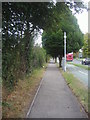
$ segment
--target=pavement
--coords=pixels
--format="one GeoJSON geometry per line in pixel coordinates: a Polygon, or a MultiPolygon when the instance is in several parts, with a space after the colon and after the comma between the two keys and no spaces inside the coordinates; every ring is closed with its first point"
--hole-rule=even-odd
{"type": "Polygon", "coordinates": [[[33,103],[32,107],[30,107],[27,118],[87,118],[87,115],[82,107],[75,96],[73,94],[69,87],[67,85],[65,81],[60,72],[59,68],[56,67],[56,63],[55,65],[52,61],[50,64],[49,62],[47,69],[43,78],[43,80],[40,87],[39,88],[38,93],[33,102],[33,103]]]}

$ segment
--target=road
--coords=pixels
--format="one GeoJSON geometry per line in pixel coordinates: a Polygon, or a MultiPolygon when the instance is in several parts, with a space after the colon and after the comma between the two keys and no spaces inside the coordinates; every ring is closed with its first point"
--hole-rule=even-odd
{"type": "MultiPolygon", "coordinates": [[[[77,67],[71,64],[67,64],[67,70],[68,70],[76,77],[86,86],[88,87],[88,70],[82,69],[84,68],[77,67]]],[[[90,71],[89,70],[89,72],[90,72],[90,71]]]]}
{"type": "MultiPolygon", "coordinates": [[[[77,78],[87,87],[90,87],[90,70],[86,70],[82,68],[78,67],[75,66],[71,64],[67,64],[67,70],[68,70],[77,78]]],[[[81,60],[80,60],[75,59],[71,62],[77,64],[81,64],[81,60]]],[[[58,64],[59,62],[59,60],[57,59],[58,64]]],[[[85,66],[87,66],[86,64],[85,66]]],[[[67,63],[68,63],[68,62],[67,61],[67,63]]]]}
{"type": "Polygon", "coordinates": [[[73,94],[70,89],[67,85],[65,81],[60,72],[60,71],[53,62],[49,64],[44,76],[42,80],[41,86],[38,88],[40,88],[38,93],[33,102],[32,108],[31,106],[27,114],[27,118],[85,118],[87,117],[86,113],[85,113],[77,99],[73,94]]]}
{"type": "Polygon", "coordinates": [[[73,61],[72,62],[76,64],[82,64],[82,61],[81,60],[73,59],[73,61]]]}
{"type": "MultiPolygon", "coordinates": [[[[90,87],[90,80],[89,82],[90,78],[90,70],[86,70],[82,68],[69,64],[67,64],[67,68],[73,75],[74,73],[74,76],[78,78],[85,86],[90,87]]],[[[80,60],[75,59],[71,62],[77,64],[81,64],[81,60],[80,60]]],[[[84,65],[87,66],[89,65],[84,65]]]]}
{"type": "MultiPolygon", "coordinates": [[[[72,62],[75,64],[81,64],[82,66],[82,60],[75,59],[74,58],[72,62]]],[[[90,63],[89,65],[85,65],[85,66],[89,66],[90,68],[90,63]]]]}

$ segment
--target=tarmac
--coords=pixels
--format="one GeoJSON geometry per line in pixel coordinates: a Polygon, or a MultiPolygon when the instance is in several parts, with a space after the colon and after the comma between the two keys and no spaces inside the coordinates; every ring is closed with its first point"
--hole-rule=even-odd
{"type": "Polygon", "coordinates": [[[63,77],[60,72],[59,68],[57,68],[56,64],[53,63],[55,62],[50,62],[52,63],[49,63],[44,76],[37,92],[31,105],[27,115],[27,118],[87,118],[87,115],[81,105],[68,86],[65,81],[63,77]]]}

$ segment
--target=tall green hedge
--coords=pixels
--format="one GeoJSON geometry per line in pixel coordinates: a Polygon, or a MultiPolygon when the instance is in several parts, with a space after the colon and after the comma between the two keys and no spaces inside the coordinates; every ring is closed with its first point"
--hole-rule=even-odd
{"type": "Polygon", "coordinates": [[[23,43],[23,47],[21,43],[17,46],[9,49],[10,48],[6,49],[8,50],[4,49],[5,45],[3,48],[2,66],[3,70],[2,69],[3,85],[6,86],[8,88],[13,88],[18,81],[18,79],[21,79],[28,74],[32,74],[30,73],[35,69],[39,67],[42,67],[45,62],[46,57],[46,53],[44,49],[38,46],[33,46],[33,42],[32,44],[28,51],[27,57],[26,54],[24,45],[23,43]]]}

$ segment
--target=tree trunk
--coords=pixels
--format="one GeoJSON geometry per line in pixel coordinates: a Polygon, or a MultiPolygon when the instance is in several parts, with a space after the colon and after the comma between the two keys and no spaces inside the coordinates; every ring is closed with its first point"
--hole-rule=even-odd
{"type": "Polygon", "coordinates": [[[30,38],[31,36],[29,32],[29,21],[27,19],[27,25],[26,23],[27,27],[27,30],[25,32],[25,40],[26,38],[25,45],[25,54],[26,66],[26,73],[30,72],[29,71],[29,50],[31,46],[31,39],[30,38]]]}
{"type": "Polygon", "coordinates": [[[57,57],[55,57],[55,63],[57,63],[57,57]]]}
{"type": "Polygon", "coordinates": [[[63,67],[61,65],[62,57],[61,55],[59,58],[59,67],[63,67]]]}
{"type": "Polygon", "coordinates": [[[47,52],[46,55],[46,63],[48,62],[47,58],[48,60],[47,56],[47,52]]]}

